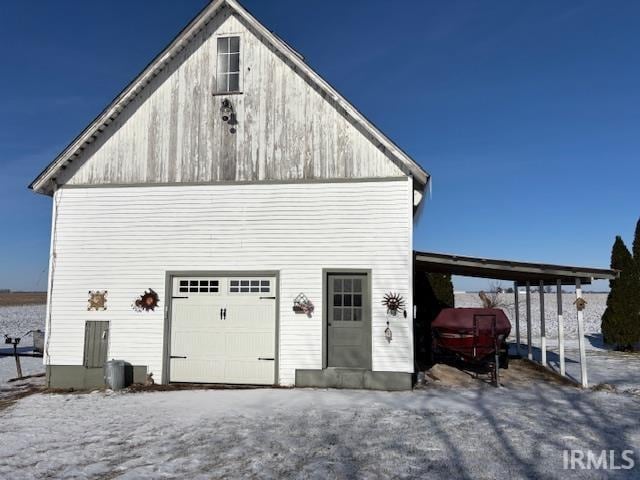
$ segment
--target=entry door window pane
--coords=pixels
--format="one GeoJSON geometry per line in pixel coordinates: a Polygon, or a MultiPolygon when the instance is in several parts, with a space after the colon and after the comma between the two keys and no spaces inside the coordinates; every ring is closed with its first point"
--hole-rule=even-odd
{"type": "Polygon", "coordinates": [[[341,278],[332,278],[332,285],[333,289],[331,301],[332,305],[333,321],[363,321],[363,287],[362,278],[355,277],[353,278],[341,278]]]}

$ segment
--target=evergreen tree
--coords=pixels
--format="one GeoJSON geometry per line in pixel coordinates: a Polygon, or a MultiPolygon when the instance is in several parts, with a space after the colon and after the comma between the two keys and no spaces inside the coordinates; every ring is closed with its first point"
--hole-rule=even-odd
{"type": "Polygon", "coordinates": [[[414,294],[414,302],[416,306],[416,317],[414,321],[414,343],[416,364],[420,370],[424,368],[430,364],[432,342],[431,335],[431,323],[444,308],[454,307],[454,293],[451,275],[421,272],[416,272],[414,294]]]}
{"type": "Polygon", "coordinates": [[[610,281],[610,290],[607,300],[607,307],[602,319],[602,331],[605,343],[615,345],[619,348],[630,349],[636,343],[640,342],[640,298],[638,294],[640,290],[640,270],[621,237],[617,236],[612,249],[611,262],[611,268],[621,271],[619,278],[610,281]]]}
{"type": "MultiPolygon", "coordinates": [[[[633,257],[639,269],[640,267],[640,218],[636,225],[635,234],[632,249],[633,257]]],[[[637,294],[640,295],[640,290],[637,294]]]]}

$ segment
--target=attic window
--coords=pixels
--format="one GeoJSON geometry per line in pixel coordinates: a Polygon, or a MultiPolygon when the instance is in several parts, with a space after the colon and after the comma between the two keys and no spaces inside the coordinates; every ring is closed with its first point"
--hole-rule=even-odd
{"type": "Polygon", "coordinates": [[[240,39],[237,35],[230,37],[221,37],[217,39],[217,85],[216,89],[218,93],[231,92],[238,92],[240,89],[239,83],[240,69],[240,39]]]}

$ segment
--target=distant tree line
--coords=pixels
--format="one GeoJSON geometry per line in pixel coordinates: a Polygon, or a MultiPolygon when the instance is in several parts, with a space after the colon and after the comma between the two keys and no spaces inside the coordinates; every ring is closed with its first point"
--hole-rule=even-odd
{"type": "Polygon", "coordinates": [[[640,218],[636,226],[632,250],[628,249],[621,237],[617,236],[612,247],[611,262],[611,268],[621,271],[619,277],[610,281],[610,290],[607,300],[607,307],[603,316],[601,328],[605,343],[612,345],[621,350],[632,350],[637,347],[640,342],[640,218]]]}

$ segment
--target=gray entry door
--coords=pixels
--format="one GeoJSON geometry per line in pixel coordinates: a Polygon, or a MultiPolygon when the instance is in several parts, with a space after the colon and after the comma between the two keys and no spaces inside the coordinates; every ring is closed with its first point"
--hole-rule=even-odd
{"type": "Polygon", "coordinates": [[[102,368],[107,361],[108,349],[109,321],[86,321],[85,326],[84,358],[83,363],[86,368],[102,368]]]}
{"type": "Polygon", "coordinates": [[[367,273],[353,274],[329,273],[327,280],[328,287],[327,346],[327,366],[332,367],[341,367],[371,369],[371,320],[369,282],[367,273]]]}

